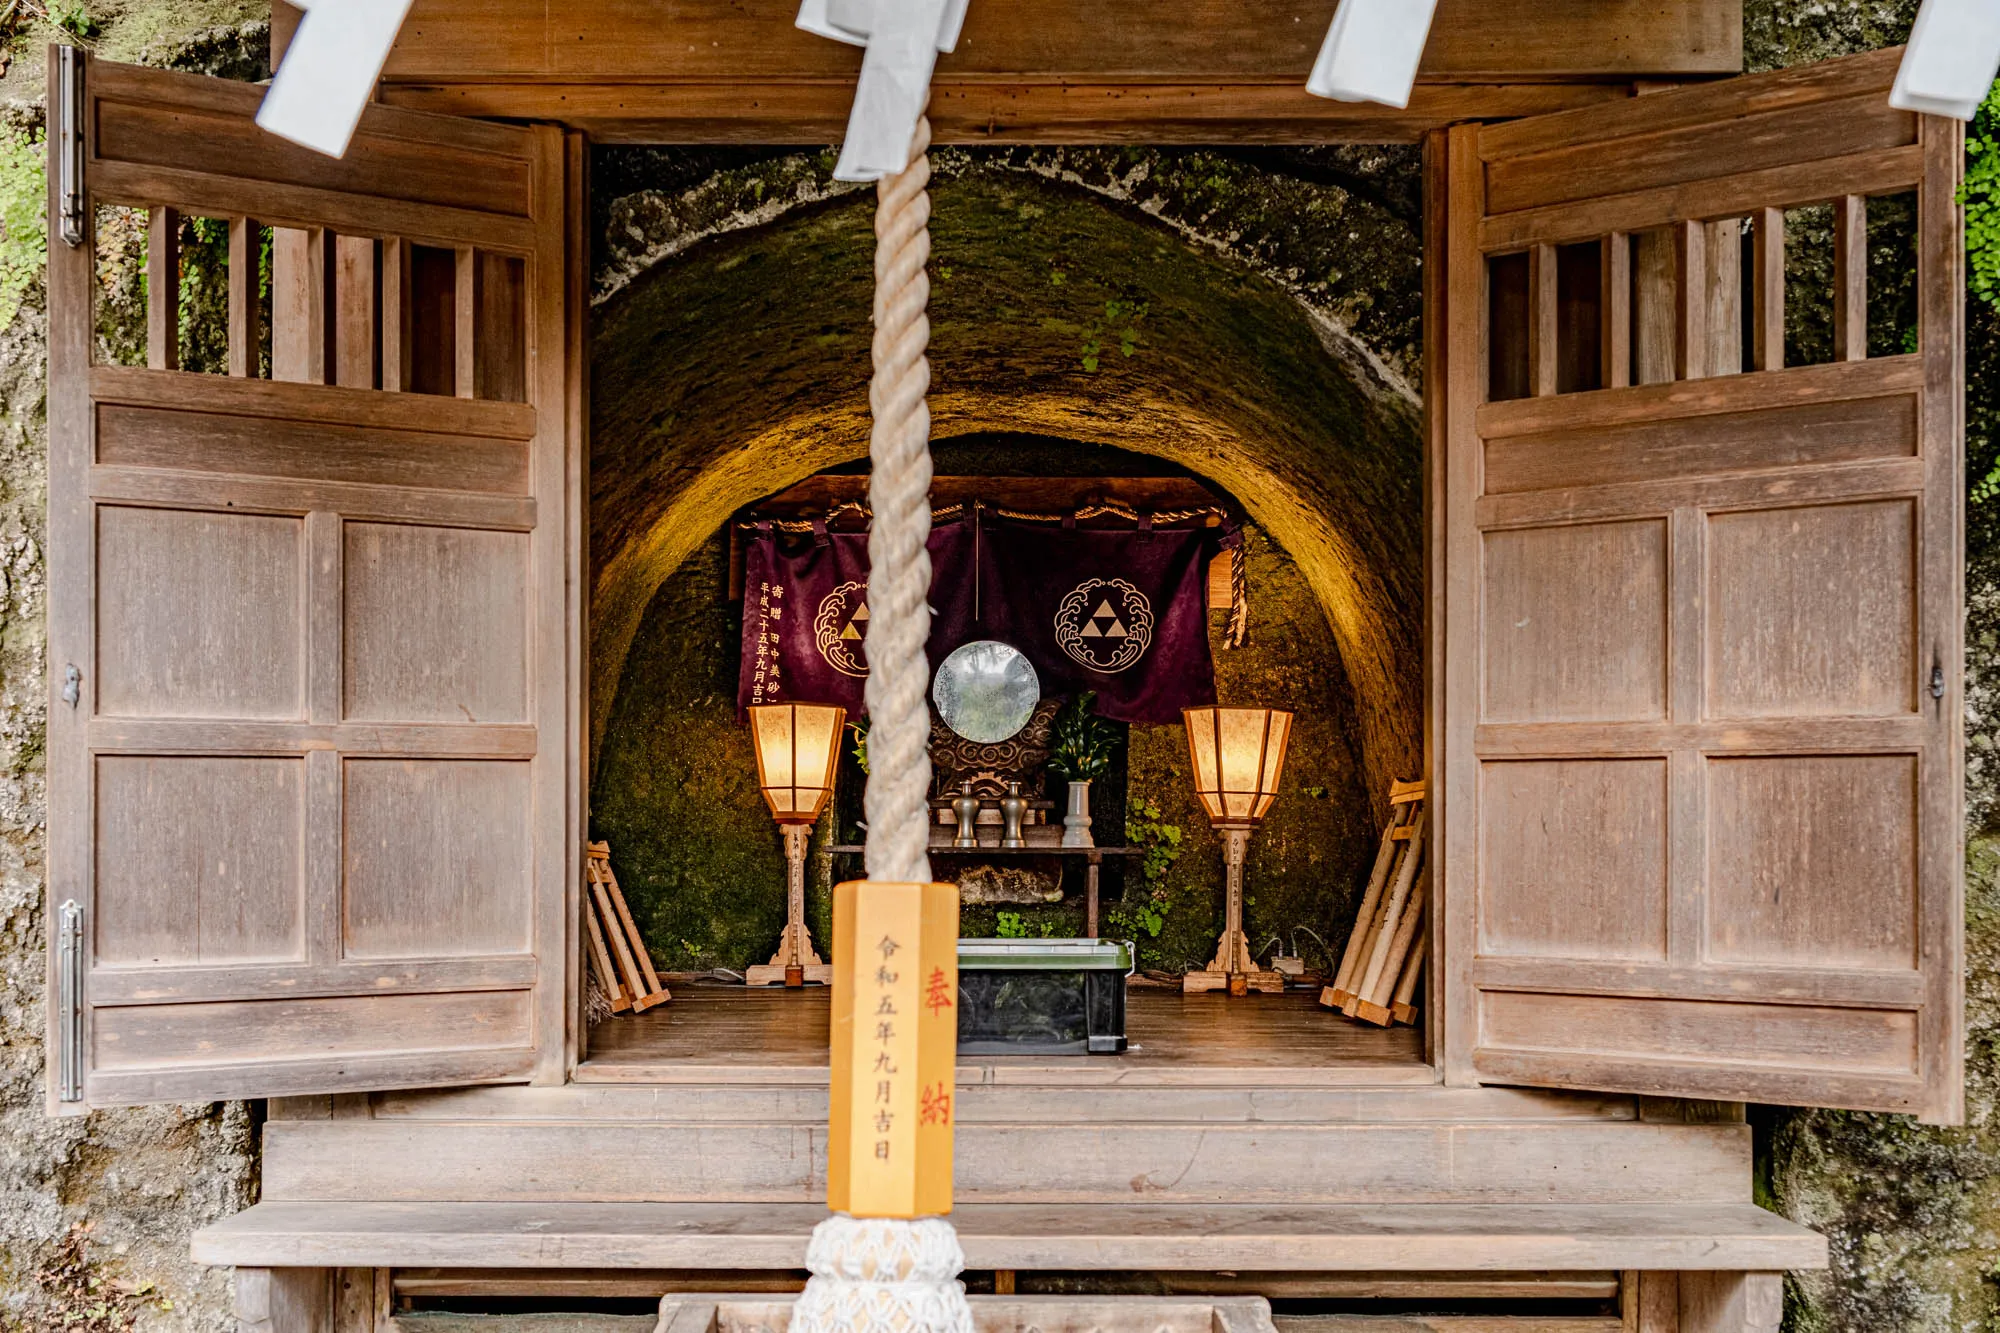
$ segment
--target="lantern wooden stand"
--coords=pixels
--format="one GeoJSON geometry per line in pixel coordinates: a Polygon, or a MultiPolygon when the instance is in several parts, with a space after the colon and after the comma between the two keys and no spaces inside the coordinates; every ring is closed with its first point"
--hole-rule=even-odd
{"type": "Polygon", "coordinates": [[[782,984],[792,988],[832,982],[832,969],[816,952],[805,918],[805,850],[812,828],[831,797],[846,711],[836,706],[793,703],[753,706],[750,711],[761,789],[784,836],[787,869],[787,920],[771,962],[746,969],[745,980],[751,986],[782,984]]]}
{"type": "Polygon", "coordinates": [[[1225,839],[1226,890],[1225,921],[1215,957],[1205,970],[1184,975],[1184,993],[1222,990],[1238,997],[1252,991],[1281,994],[1285,986],[1282,974],[1257,968],[1243,925],[1244,872],[1250,835],[1274,802],[1288,744],[1292,713],[1275,709],[1207,707],[1184,710],[1195,790],[1216,829],[1225,839]]]}

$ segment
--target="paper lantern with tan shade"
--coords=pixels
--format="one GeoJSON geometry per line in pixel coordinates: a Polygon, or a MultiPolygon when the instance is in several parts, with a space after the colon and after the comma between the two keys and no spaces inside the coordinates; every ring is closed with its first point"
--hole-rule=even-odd
{"type": "Polygon", "coordinates": [[[1234,996],[1252,990],[1282,992],[1282,975],[1257,969],[1243,929],[1243,879],[1249,836],[1276,800],[1294,716],[1288,711],[1268,708],[1211,706],[1184,710],[1194,790],[1215,827],[1224,834],[1227,872],[1225,924],[1216,955],[1206,970],[1185,975],[1184,990],[1190,992],[1225,989],[1234,996]]]}
{"type": "Polygon", "coordinates": [[[752,986],[782,983],[794,987],[831,981],[831,969],[815,951],[804,916],[805,850],[810,831],[832,796],[846,714],[842,707],[808,703],[787,703],[751,706],[750,723],[762,792],[783,833],[788,871],[787,922],[771,963],[746,970],[746,982],[752,986]]]}

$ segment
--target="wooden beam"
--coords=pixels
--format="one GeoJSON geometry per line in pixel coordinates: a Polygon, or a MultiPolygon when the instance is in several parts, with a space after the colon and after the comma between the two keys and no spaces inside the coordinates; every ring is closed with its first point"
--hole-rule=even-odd
{"type": "MultiPolygon", "coordinates": [[[[677,0],[670,11],[613,0],[583,0],[552,7],[539,0],[416,0],[384,74],[390,83],[559,79],[572,83],[702,80],[734,84],[747,100],[786,80],[833,78],[850,90],[862,56],[859,50],[797,30],[793,0],[677,0]]],[[[1052,83],[1242,80],[1303,84],[1337,5],[1332,0],[1178,0],[1168,14],[1066,0],[1017,0],[971,10],[956,51],[939,60],[941,78],[1037,76],[1052,83]]],[[[1421,68],[1428,79],[1572,80],[1730,74],[1741,69],[1741,0],[1441,0],[1421,68]]]]}
{"type": "MultiPolygon", "coordinates": [[[[930,106],[934,140],[941,143],[1255,143],[1416,142],[1426,131],[1462,121],[1511,119],[1628,100],[1633,88],[1626,82],[1419,83],[1407,109],[1327,101],[1307,95],[1300,80],[1148,81],[965,78],[939,74],[930,106]]],[[[852,76],[794,80],[754,87],[729,78],[595,82],[584,79],[458,80],[439,75],[383,85],[382,100],[399,107],[468,117],[559,122],[602,143],[828,143],[843,136],[853,93],[852,76]]]]}

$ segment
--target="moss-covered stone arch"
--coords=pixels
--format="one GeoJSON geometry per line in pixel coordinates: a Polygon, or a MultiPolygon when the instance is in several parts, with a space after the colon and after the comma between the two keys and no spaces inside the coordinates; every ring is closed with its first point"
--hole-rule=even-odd
{"type": "MultiPolygon", "coordinates": [[[[1273,283],[1103,200],[1042,181],[945,180],[934,190],[931,408],[937,435],[1016,431],[1108,444],[1165,458],[1223,485],[1294,559],[1326,613],[1352,683],[1371,789],[1412,771],[1421,749],[1421,508],[1416,404],[1369,372],[1356,346],[1273,283]]],[[[592,339],[592,730],[600,737],[639,619],[661,582],[736,509],[815,472],[866,454],[872,202],[850,198],[703,244],[656,266],[604,305],[592,339]]]]}

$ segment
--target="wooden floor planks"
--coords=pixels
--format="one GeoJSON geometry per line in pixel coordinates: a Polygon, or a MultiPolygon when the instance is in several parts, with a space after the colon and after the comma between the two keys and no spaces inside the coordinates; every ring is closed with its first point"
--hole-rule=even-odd
{"type": "MultiPolygon", "coordinates": [[[[977,1081],[1213,1083],[1255,1081],[1308,1085],[1433,1083],[1436,1074],[1423,1060],[1421,1032],[1412,1028],[1376,1029],[1319,1009],[1311,993],[1238,997],[1135,987],[1128,996],[1128,1052],[1117,1056],[1039,1057],[968,1057],[961,1062],[961,1083],[971,1068],[982,1072],[977,1081]]],[[[827,1075],[829,990],[787,991],[677,984],[673,1003],[643,1014],[617,1016],[591,1030],[589,1057],[576,1073],[579,1082],[672,1082],[714,1078],[823,1083],[827,1075]]]]}

